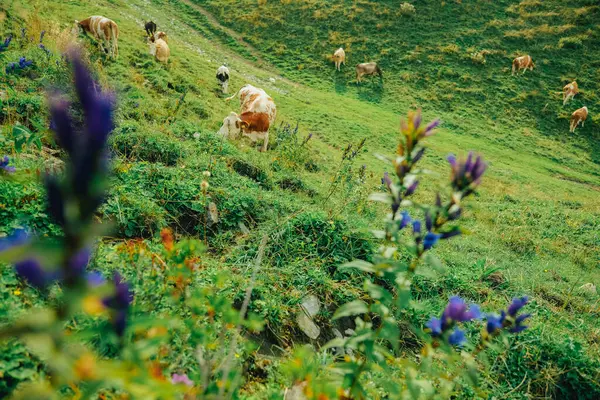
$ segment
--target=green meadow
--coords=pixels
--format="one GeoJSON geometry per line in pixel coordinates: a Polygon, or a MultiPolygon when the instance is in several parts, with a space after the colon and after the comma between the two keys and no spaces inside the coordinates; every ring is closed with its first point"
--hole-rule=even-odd
{"type": "MultiPolygon", "coordinates": [[[[252,266],[263,237],[268,239],[248,310],[264,319],[265,329],[250,338],[260,350],[251,356],[260,371],[247,375],[237,398],[280,399],[287,384],[280,369],[295,345],[310,343],[317,349],[334,336],[333,312],[345,302],[364,297],[363,276],[336,268],[353,259],[370,259],[381,243],[370,232],[382,228],[387,206],[367,200],[370,193],[382,191],[381,177],[394,168],[380,156],[394,157],[398,145],[400,120],[410,110],[422,109],[425,122],[440,118],[440,129],[427,142],[429,148],[421,164],[428,171],[415,196],[418,201],[431,204],[450,174],[446,155],[479,152],[490,165],[461,222],[469,233],[438,244],[432,252],[441,260],[444,272],[416,276],[411,289],[416,305],[406,316],[408,324],[422,328],[431,315],[438,315],[453,294],[490,310],[499,309],[516,296],[529,295],[530,328],[490,355],[489,366],[482,369],[477,398],[536,399],[600,399],[600,292],[580,288],[587,284],[600,285],[600,6],[593,0],[482,0],[414,1],[415,13],[404,12],[399,1],[377,0],[24,0],[0,4],[0,42],[11,33],[15,36],[8,50],[0,53],[0,156],[9,155],[19,179],[0,179],[0,236],[24,225],[40,235],[59,236],[61,231],[46,212],[42,175],[61,170],[64,157],[50,131],[46,94],[53,88],[69,89],[70,75],[58,56],[74,40],[70,33],[73,21],[100,14],[117,22],[120,31],[118,60],[107,60],[90,37],[77,37],[101,85],[117,94],[116,127],[109,141],[112,162],[109,193],[96,218],[109,232],[98,241],[90,267],[108,273],[117,270],[133,282],[137,308],[154,317],[184,315],[180,304],[171,298],[172,284],[157,278],[160,268],[169,268],[160,257],[161,229],[170,228],[177,241],[198,238],[207,248],[196,260],[189,286],[193,288],[216,287],[239,307],[251,278],[252,266]],[[224,140],[216,134],[225,116],[239,108],[237,99],[227,103],[214,76],[224,62],[231,70],[230,95],[247,83],[264,89],[278,105],[269,151],[260,154],[249,140],[224,140]],[[323,333],[311,341],[295,323],[300,304],[309,293],[318,296],[322,306],[315,320],[323,333]],[[171,56],[167,66],[156,62],[149,54],[143,24],[150,19],[167,33],[171,56]],[[355,64],[375,60],[383,69],[383,79],[368,76],[360,85],[355,83],[355,64]],[[591,111],[584,126],[569,134],[570,113],[585,105],[591,111]],[[530,53],[536,68],[511,76],[512,59],[530,53]],[[5,66],[23,56],[34,61],[34,67],[21,74],[5,73],[5,66]],[[562,87],[576,79],[582,92],[563,107],[562,87]],[[337,73],[329,57],[339,46],[345,47],[347,64],[337,73]],[[344,149],[364,141],[354,160],[342,161],[344,149]],[[218,222],[211,221],[206,211],[210,204],[217,206],[218,222]],[[36,46],[42,29],[50,56],[36,46]]],[[[0,341],[0,398],[9,397],[20,384],[46,376],[44,361],[20,341],[0,341]]],[[[48,300],[16,277],[10,265],[0,264],[0,325],[5,325],[48,300]]],[[[166,370],[195,368],[194,350],[175,332],[162,359],[166,370]]],[[[405,352],[417,359],[420,339],[407,328],[401,336],[405,352]]],[[[113,357],[111,344],[95,337],[89,341],[106,357],[113,357]]],[[[73,332],[91,322],[83,318],[68,325],[73,332]]],[[[473,398],[476,394],[457,391],[453,398],[473,398]]]]}

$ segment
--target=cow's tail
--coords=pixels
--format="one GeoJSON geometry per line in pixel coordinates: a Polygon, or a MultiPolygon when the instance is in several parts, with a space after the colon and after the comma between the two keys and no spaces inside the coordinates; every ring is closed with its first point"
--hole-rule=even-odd
{"type": "Polygon", "coordinates": [[[111,38],[114,57],[116,58],[118,55],[118,42],[119,30],[117,24],[113,22],[111,22],[110,27],[111,38]]]}
{"type": "Polygon", "coordinates": [[[233,95],[225,99],[226,102],[228,102],[232,100],[233,99],[238,96],[238,95],[241,90],[241,89],[239,90],[233,95]]]}

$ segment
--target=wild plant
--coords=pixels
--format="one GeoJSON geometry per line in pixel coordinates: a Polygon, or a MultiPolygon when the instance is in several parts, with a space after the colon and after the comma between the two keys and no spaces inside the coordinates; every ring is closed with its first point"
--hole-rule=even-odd
{"type": "Polygon", "coordinates": [[[274,164],[275,168],[281,165],[287,168],[293,169],[300,168],[305,168],[311,164],[310,148],[308,143],[312,139],[313,135],[311,132],[302,139],[298,133],[299,127],[298,123],[294,128],[291,124],[282,122],[277,130],[276,138],[273,147],[277,154],[274,164]]]}
{"type": "MultiPolygon", "coordinates": [[[[210,285],[192,290],[190,285],[203,245],[194,239],[176,242],[169,231],[162,231],[162,254],[151,253],[153,258],[160,261],[160,267],[147,270],[138,267],[137,274],[131,274],[132,265],[124,265],[110,276],[89,269],[99,235],[106,231],[106,224],[98,224],[96,214],[106,195],[108,171],[107,139],[113,128],[113,95],[101,91],[77,53],[70,54],[76,92],[84,118],[84,127],[75,123],[70,110],[74,106],[59,93],[53,93],[50,98],[51,125],[57,141],[67,157],[62,176],[48,175],[44,180],[48,212],[63,233],[57,237],[38,236],[26,229],[20,229],[0,241],[0,262],[12,264],[18,277],[39,293],[44,306],[30,309],[9,324],[0,327],[0,340],[19,339],[45,364],[48,377],[21,387],[13,398],[53,398],[60,392],[68,392],[79,398],[103,397],[111,393],[126,393],[134,398],[147,399],[174,398],[179,395],[188,398],[232,398],[242,383],[242,356],[248,353],[240,330],[258,331],[261,322],[246,313],[252,289],[252,280],[240,312],[235,309],[231,299],[221,292],[223,277],[214,277],[210,285]],[[172,367],[159,362],[171,336],[186,337],[186,345],[196,350],[195,363],[174,360],[172,367]],[[167,313],[173,302],[180,303],[187,318],[180,319],[167,313]],[[136,293],[128,282],[127,275],[136,282],[136,293]],[[152,315],[162,310],[162,315],[152,315]]],[[[0,165],[2,176],[15,172],[5,157],[0,165]]],[[[134,256],[135,251],[126,246],[132,262],[142,263],[142,250],[134,256]]],[[[266,241],[261,247],[254,271],[260,266],[266,241]]]]}
{"type": "Polygon", "coordinates": [[[340,184],[349,179],[352,179],[354,160],[361,152],[366,142],[366,138],[363,138],[355,147],[353,144],[349,143],[342,154],[341,159],[336,171],[331,179],[331,183],[324,202],[327,202],[340,186],[340,184]]]}
{"type": "Polygon", "coordinates": [[[426,151],[425,140],[435,134],[439,120],[423,125],[420,111],[408,113],[408,118],[401,123],[401,138],[396,156],[392,161],[395,173],[393,178],[387,172],[381,182],[388,191],[372,195],[370,199],[386,203],[389,207],[384,230],[374,233],[384,243],[371,262],[356,260],[340,267],[364,272],[368,275],[364,283],[365,296],[341,306],[333,315],[334,320],[345,320],[345,326],[352,317],[354,326],[347,336],[335,338],[324,347],[336,349],[339,357],[325,368],[317,360],[319,356],[306,349],[297,352],[289,368],[298,385],[304,385],[303,392],[315,394],[310,398],[327,398],[362,399],[373,398],[374,393],[384,393],[390,398],[445,398],[452,395],[458,386],[468,382],[476,386],[477,358],[501,335],[519,333],[526,328],[525,321],[531,314],[519,314],[528,301],[527,297],[515,298],[508,308],[496,314],[483,314],[477,304],[469,304],[458,296],[451,297],[440,317],[432,317],[423,329],[407,325],[407,319],[419,305],[412,297],[411,284],[416,273],[427,273],[427,269],[441,269],[443,263],[430,252],[440,242],[462,234],[464,230],[458,225],[466,199],[475,193],[487,168],[483,158],[470,153],[465,159],[458,159],[453,155],[447,156],[450,167],[450,181],[447,193],[437,193],[434,204],[418,204],[412,196],[418,188],[422,173],[419,163],[426,151]],[[468,343],[466,333],[461,327],[480,320],[485,321],[481,329],[480,343],[474,347],[468,343]],[[416,334],[422,347],[418,357],[412,358],[406,356],[402,341],[416,334]],[[314,372],[295,367],[293,363],[313,365],[314,372]],[[415,210],[409,213],[406,207],[410,207],[415,210]]]}

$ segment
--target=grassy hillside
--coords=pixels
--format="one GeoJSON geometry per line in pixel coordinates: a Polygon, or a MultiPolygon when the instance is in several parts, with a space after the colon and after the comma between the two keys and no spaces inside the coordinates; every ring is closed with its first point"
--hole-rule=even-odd
{"type": "MultiPolygon", "coordinates": [[[[25,224],[40,234],[60,235],[46,213],[38,174],[61,168],[61,156],[49,130],[44,91],[53,86],[65,87],[70,78],[58,55],[69,41],[70,21],[98,13],[117,21],[121,30],[118,61],[104,60],[89,39],[80,39],[101,83],[118,94],[117,127],[111,139],[113,170],[110,195],[97,218],[113,224],[112,234],[100,242],[92,265],[105,272],[117,269],[136,282],[136,302],[141,311],[160,316],[182,312],[168,295],[160,295],[154,270],[159,266],[160,229],[169,226],[179,239],[194,237],[206,242],[208,250],[198,261],[192,287],[207,287],[224,270],[230,278],[218,288],[239,303],[250,278],[249,262],[255,257],[261,237],[268,235],[265,266],[261,269],[250,309],[266,320],[267,329],[259,339],[268,354],[279,353],[295,343],[308,342],[293,320],[304,295],[316,293],[325,306],[317,321],[327,333],[319,344],[330,338],[331,314],[343,302],[362,295],[362,277],[338,271],[335,266],[355,258],[369,258],[377,244],[368,231],[380,227],[385,209],[366,201],[367,194],[380,189],[380,176],[391,167],[374,156],[396,152],[399,115],[422,106],[426,120],[439,116],[444,121],[424,164],[435,173],[419,190],[418,199],[431,202],[445,177],[447,153],[481,152],[491,164],[485,180],[464,221],[472,235],[440,244],[435,251],[446,267],[446,274],[418,278],[413,290],[421,305],[409,319],[419,327],[442,307],[449,295],[459,294],[488,308],[498,308],[514,295],[530,294],[534,316],[531,328],[498,357],[482,384],[488,396],[574,398],[578,396],[598,397],[599,296],[578,290],[583,283],[600,283],[600,149],[598,79],[598,6],[589,1],[509,1],[415,2],[416,15],[402,15],[397,1],[268,1],[130,0],[29,2],[0,6],[0,39],[12,32],[16,36],[9,50],[0,54],[1,67],[24,56],[36,63],[28,73],[0,75],[0,155],[10,154],[23,180],[0,182],[0,232],[25,224]],[[278,103],[278,123],[289,122],[293,128],[277,130],[272,151],[261,155],[246,142],[224,142],[214,135],[224,117],[238,105],[225,103],[214,78],[215,69],[225,61],[232,71],[231,91],[248,82],[265,89],[278,103]],[[141,21],[151,19],[168,33],[172,56],[168,66],[160,66],[149,56],[141,21]],[[353,64],[369,60],[379,61],[385,73],[383,87],[375,79],[359,87],[353,81],[353,64]],[[365,147],[337,184],[331,181],[340,167],[343,148],[367,138],[365,147]],[[512,78],[509,69],[513,56],[530,53],[538,67],[531,73],[512,78]],[[568,115],[587,104],[591,118],[573,135],[568,134],[568,115]],[[325,57],[342,44],[347,50],[348,66],[338,75],[325,57]],[[564,84],[576,77],[583,92],[564,108],[559,92],[564,84]],[[33,142],[18,153],[16,123],[26,126],[43,145],[39,148],[33,142]],[[211,201],[218,207],[221,222],[210,227],[205,210],[211,201]],[[43,29],[50,57],[35,45],[43,29]],[[205,170],[211,171],[208,194],[201,191],[205,170]],[[299,145],[310,132],[314,136],[303,146],[299,145]]],[[[19,382],[44,374],[43,364],[20,345],[4,344],[0,375],[11,377],[0,383],[0,396],[10,393],[19,382]]],[[[0,323],[6,323],[43,300],[37,292],[17,280],[11,269],[2,267],[0,323]]],[[[265,379],[248,380],[241,398],[278,398],[284,385],[276,358],[265,379]]],[[[174,337],[164,361],[170,370],[196,367],[183,337],[174,337]]],[[[406,338],[408,352],[414,351],[412,336],[406,338]]]]}

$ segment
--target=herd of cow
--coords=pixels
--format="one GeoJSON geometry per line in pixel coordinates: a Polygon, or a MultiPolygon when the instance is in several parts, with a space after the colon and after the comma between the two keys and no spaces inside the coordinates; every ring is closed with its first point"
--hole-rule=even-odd
{"type": "MultiPolygon", "coordinates": [[[[226,99],[227,102],[236,97],[240,98],[241,108],[240,113],[232,112],[223,120],[223,125],[218,132],[225,137],[234,139],[242,135],[249,137],[253,142],[264,140],[260,151],[267,151],[269,138],[268,132],[276,117],[276,107],[272,98],[263,90],[246,83],[235,95],[226,99]]],[[[89,33],[98,41],[100,49],[115,59],[118,55],[118,40],[119,30],[116,22],[101,16],[93,16],[81,21],[75,21],[75,33],[89,33]]],[[[144,28],[148,37],[150,52],[159,62],[167,63],[170,56],[167,36],[165,32],[157,31],[157,26],[153,21],[145,22],[144,28]]],[[[356,64],[356,80],[359,84],[364,76],[378,75],[381,80],[383,78],[382,69],[374,62],[356,64]]],[[[530,55],[514,58],[512,65],[512,75],[520,71],[532,70],[535,66],[530,55]]],[[[572,113],[570,121],[570,132],[574,132],[576,127],[581,123],[583,127],[588,115],[588,110],[585,106],[572,113]]],[[[223,93],[227,93],[230,72],[226,66],[222,65],[217,70],[216,77],[222,88],[223,93]]],[[[563,87],[563,106],[579,92],[578,83],[574,81],[563,87]]],[[[339,48],[334,53],[332,59],[335,64],[335,69],[341,72],[341,65],[346,63],[346,54],[343,48],[339,48]]]]}

